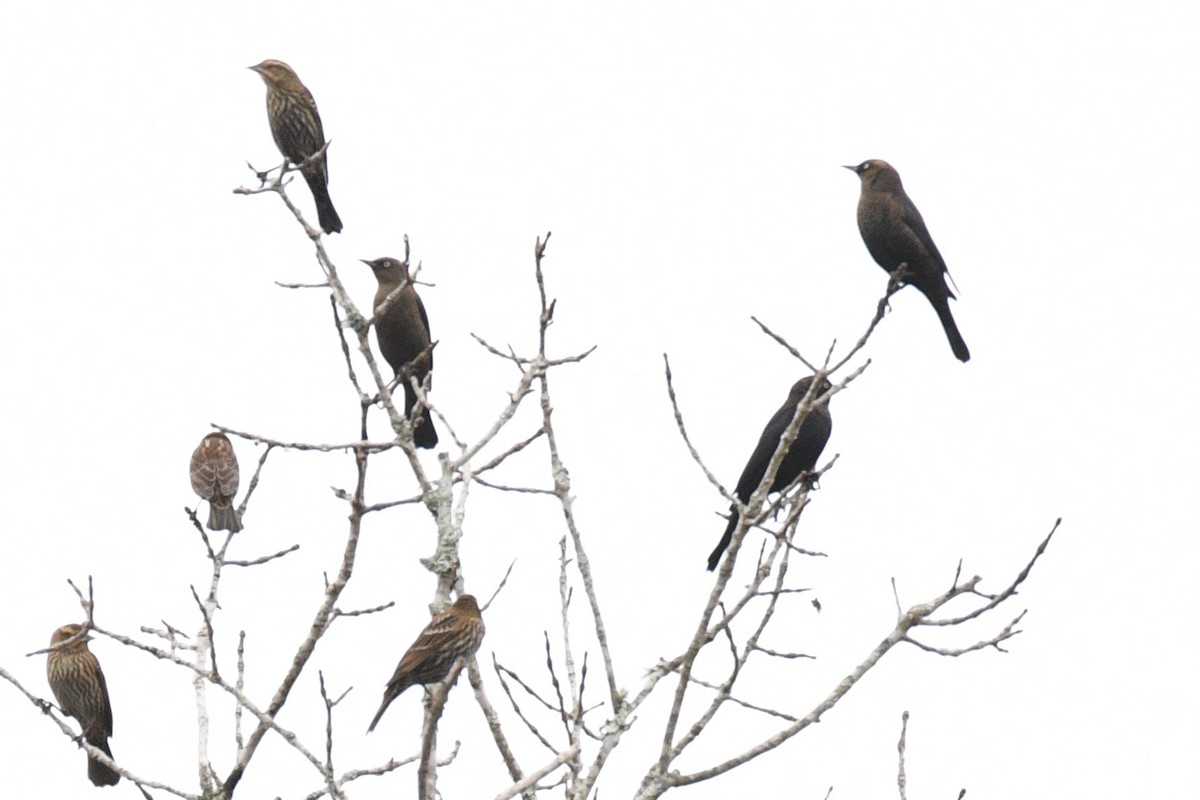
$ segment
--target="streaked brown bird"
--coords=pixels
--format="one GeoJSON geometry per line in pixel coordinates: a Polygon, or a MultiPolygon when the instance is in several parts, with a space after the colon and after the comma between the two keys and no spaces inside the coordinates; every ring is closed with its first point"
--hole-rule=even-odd
{"type": "Polygon", "coordinates": [[[369,726],[368,732],[372,731],[392,701],[412,685],[442,682],[459,659],[468,659],[478,650],[485,633],[485,628],[476,599],[472,595],[463,594],[443,612],[435,616],[404,654],[385,689],[382,703],[369,726]]]}
{"type": "Polygon", "coordinates": [[[271,132],[279,150],[288,160],[299,167],[311,191],[317,208],[320,225],[325,233],[341,232],[343,226],[328,194],[328,150],[315,162],[305,164],[305,160],[317,153],[325,144],[322,122],[313,97],[290,66],[280,61],[269,59],[249,68],[260,75],[267,87],[266,102],[271,132]]]}
{"type": "Polygon", "coordinates": [[[897,171],[885,161],[874,159],[846,168],[856,173],[861,179],[861,192],[857,210],[857,221],[861,235],[871,256],[889,274],[902,264],[906,265],[905,282],[914,286],[924,295],[936,311],[954,354],[962,363],[970,360],[970,352],[957,327],[949,306],[949,298],[955,298],[946,281],[948,270],[917,208],[906,194],[897,171]]]}
{"type": "MultiPolygon", "coordinates": [[[[745,505],[765,476],[770,461],[775,452],[799,405],[808,392],[813,380],[812,375],[798,380],[790,390],[787,400],[774,414],[764,429],[757,444],[738,481],[734,495],[745,505]]],[[[813,407],[801,423],[797,435],[780,464],[769,490],[771,494],[784,490],[803,473],[813,470],[831,434],[832,421],[827,403],[813,407]]],[[[722,538],[709,557],[707,570],[714,571],[731,540],[739,519],[737,504],[732,504],[730,511],[730,517],[722,538]]],[[[831,388],[829,381],[823,381],[813,399],[815,400],[831,388]]]]}
{"type": "MultiPolygon", "coordinates": [[[[47,658],[47,678],[55,698],[64,713],[77,719],[81,726],[83,736],[87,742],[112,757],[108,741],[113,732],[113,717],[105,678],[97,659],[90,651],[87,644],[91,637],[83,634],[78,640],[63,648],[49,652],[47,658]]],[[[89,756],[88,761],[88,777],[95,786],[109,786],[117,784],[120,778],[118,773],[89,756]]],[[[83,633],[83,626],[76,624],[68,624],[57,629],[52,635],[50,643],[52,647],[83,633]]]]}
{"type": "Polygon", "coordinates": [[[214,432],[205,436],[192,455],[190,465],[190,479],[193,490],[200,498],[209,501],[210,511],[207,526],[210,530],[224,530],[236,533],[243,528],[233,503],[239,484],[239,465],[231,442],[223,433],[214,432]]]}
{"type": "MultiPolygon", "coordinates": [[[[423,385],[429,377],[433,366],[429,320],[424,306],[411,281],[407,262],[384,256],[373,261],[363,260],[373,271],[379,285],[374,300],[376,332],[382,354],[395,373],[404,389],[405,401],[404,413],[410,419],[418,398],[409,381],[410,375],[423,385]],[[399,287],[399,291],[380,313],[380,308],[399,287]]],[[[423,407],[414,423],[413,439],[416,447],[426,449],[435,447],[438,441],[429,410],[423,407]]]]}

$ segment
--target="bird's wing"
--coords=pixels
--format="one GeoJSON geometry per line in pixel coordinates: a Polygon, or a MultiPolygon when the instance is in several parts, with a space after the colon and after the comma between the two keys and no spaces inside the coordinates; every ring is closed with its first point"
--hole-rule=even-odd
{"type": "Polygon", "coordinates": [[[193,491],[202,498],[208,500],[213,496],[217,480],[216,471],[211,459],[194,456],[191,463],[190,478],[193,491]]]}
{"type": "MultiPolygon", "coordinates": [[[[416,299],[416,304],[422,324],[423,324],[427,339],[432,343],[431,329],[427,313],[424,305],[418,293],[416,293],[414,287],[414,295],[416,299]]],[[[433,352],[430,348],[428,355],[428,361],[429,369],[432,370],[433,364],[433,352]]]]}
{"type": "Polygon", "coordinates": [[[96,668],[96,673],[101,695],[103,699],[103,711],[104,733],[107,738],[113,736],[113,722],[112,707],[108,690],[103,672],[97,661],[96,668]]]}
{"type": "Polygon", "coordinates": [[[397,674],[411,672],[424,662],[427,653],[431,651],[437,651],[445,647],[456,638],[458,629],[454,615],[443,615],[433,620],[421,633],[406,652],[397,668],[397,674]]]}
{"type": "Polygon", "coordinates": [[[929,232],[918,209],[906,195],[899,196],[905,226],[911,234],[913,243],[922,251],[928,254],[939,267],[943,274],[948,273],[947,266],[929,232]]]}
{"type": "Polygon", "coordinates": [[[227,453],[223,458],[215,459],[213,463],[217,485],[221,494],[226,497],[232,497],[236,495],[238,489],[240,478],[238,465],[232,453],[227,453]]]}
{"type": "Polygon", "coordinates": [[[760,438],[738,481],[736,495],[744,503],[748,502],[750,497],[764,476],[768,465],[783,435],[795,412],[796,407],[789,399],[775,413],[762,431],[760,438]]]}

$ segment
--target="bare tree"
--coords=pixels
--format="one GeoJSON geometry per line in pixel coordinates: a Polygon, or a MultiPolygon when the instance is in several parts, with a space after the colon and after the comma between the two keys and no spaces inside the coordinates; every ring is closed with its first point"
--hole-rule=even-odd
{"type": "MultiPolygon", "coordinates": [[[[833,388],[823,394],[815,387],[798,407],[755,493],[744,506],[717,479],[690,438],[665,355],[665,384],[681,438],[698,466],[721,495],[742,510],[729,547],[686,645],[674,656],[639,665],[648,670],[637,687],[620,686],[582,522],[574,512],[575,489],[555,429],[551,377],[559,368],[583,362],[593,350],[555,357],[549,342],[556,304],[547,291],[543,266],[550,234],[536,240],[533,257],[538,304],[536,351],[522,354],[474,336],[483,351],[514,366],[515,379],[492,425],[471,442],[464,441],[427,393],[428,385],[406,375],[420,402],[412,413],[428,408],[452,443],[431,473],[416,455],[412,421],[393,402],[397,384],[384,378],[368,336],[375,320],[351,300],[317,230],[304,219],[285,191],[291,169],[258,173],[260,186],[235,190],[243,195],[274,194],[288,207],[311,240],[323,280],[291,289],[318,287],[330,291],[333,327],[358,404],[359,440],[324,444],[290,441],[219,424],[214,429],[263,448],[238,513],[244,517],[271,454],[288,451],[346,452],[354,457],[353,487],[332,492],[348,509],[342,556],[310,611],[311,623],[269,698],[247,696],[243,630],[232,668],[229,653],[218,653],[215,632],[230,614],[220,600],[228,568],[255,568],[288,556],[298,547],[234,558],[245,539],[233,531],[214,537],[189,508],[185,511],[210,567],[208,587],[192,588],[197,617],[187,625],[146,625],[135,638],[97,625],[94,587],[78,591],[87,629],[181,669],[193,685],[198,732],[197,779],[193,787],[172,786],[114,761],[79,737],[49,702],[34,695],[5,669],[0,673],[87,752],[143,789],[184,798],[233,798],[266,736],[278,737],[312,773],[311,798],[348,798],[360,777],[384,776],[414,763],[419,799],[438,798],[438,771],[453,767],[457,746],[444,753],[438,746],[439,722],[450,690],[464,668],[510,784],[492,788],[496,799],[556,794],[576,800],[594,796],[610,758],[634,724],[655,730],[656,751],[642,754],[645,765],[635,797],[646,799],[735,770],[795,738],[837,705],[895,646],[906,643],[936,655],[955,656],[1002,645],[1017,633],[1024,611],[977,634],[965,630],[1013,598],[1054,534],[1053,528],[1021,571],[998,593],[984,593],[980,576],[964,577],[960,564],[943,592],[904,608],[897,595],[897,622],[810,708],[772,707],[741,694],[739,680],[752,659],[805,659],[806,653],[775,651],[762,644],[764,634],[802,591],[788,579],[793,560],[820,556],[798,543],[802,514],[809,501],[809,482],[799,480],[770,500],[767,492],[806,415],[852,385],[870,362],[854,363],[888,307],[884,296],[861,337],[845,356],[833,362],[833,345],[817,367],[761,322],[762,330],[833,388]],[[334,762],[338,709],[346,691],[327,690],[325,674],[319,674],[320,700],[326,720],[323,741],[308,741],[277,721],[326,634],[342,618],[377,614],[393,605],[348,609],[339,603],[353,575],[364,517],[401,505],[423,504],[437,533],[434,553],[420,562],[436,577],[431,608],[438,612],[469,588],[459,548],[473,487],[543,496],[561,509],[564,529],[558,544],[558,629],[544,632],[545,675],[523,674],[494,653],[488,681],[475,657],[456,665],[444,682],[427,687],[420,749],[403,758],[347,768],[334,762]],[[688,749],[717,724],[718,712],[730,704],[756,712],[775,723],[774,731],[749,747],[689,773],[676,766],[688,749]],[[396,450],[404,455],[418,490],[411,497],[368,504],[365,489],[373,456],[396,450]],[[214,692],[232,697],[236,750],[230,769],[219,773],[210,755],[214,692]],[[535,446],[543,452],[550,488],[507,485],[495,477],[510,458],[535,446]],[[919,638],[925,628],[963,629],[964,644],[936,648],[919,638]],[[394,434],[387,441],[370,440],[367,419],[380,407],[394,434]],[[533,430],[517,431],[517,411],[527,404],[541,412],[533,430]],[[754,570],[744,586],[732,583],[735,565],[753,552],[754,570]],[[664,718],[646,713],[646,701],[660,694],[670,698],[664,718]],[[512,731],[539,743],[531,752],[516,752],[512,731]],[[500,709],[488,695],[489,687],[504,694],[500,709]],[[581,590],[582,617],[570,613],[581,590]]],[[[497,587],[470,587],[474,595],[496,598],[508,577],[497,587]]],[[[903,266],[889,284],[889,294],[899,286],[903,266]]],[[[904,791],[902,737],[900,787],[904,791]]],[[[834,467],[834,457],[814,477],[834,467]]]]}

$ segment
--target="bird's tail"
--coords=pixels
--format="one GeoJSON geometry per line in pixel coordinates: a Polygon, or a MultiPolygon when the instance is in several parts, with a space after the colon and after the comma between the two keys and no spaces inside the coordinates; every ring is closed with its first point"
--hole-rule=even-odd
{"type": "Polygon", "coordinates": [[[234,533],[239,532],[242,528],[238,514],[230,499],[214,497],[210,502],[210,511],[208,523],[208,528],[215,531],[224,530],[234,533]]]}
{"type": "Polygon", "coordinates": [[[382,703],[371,722],[367,730],[368,733],[372,732],[388,707],[395,698],[399,696],[400,692],[392,693],[389,686],[389,691],[386,691],[382,703]]]}
{"type": "Polygon", "coordinates": [[[423,408],[420,414],[414,422],[414,443],[417,448],[432,449],[438,444],[438,437],[428,408],[423,408]]]}
{"type": "Polygon", "coordinates": [[[731,542],[733,532],[737,525],[738,521],[738,514],[736,506],[731,506],[729,522],[720,541],[709,557],[707,568],[708,571],[714,571],[718,565],[723,554],[731,542]]]}
{"type": "Polygon", "coordinates": [[[438,437],[432,421],[431,413],[427,407],[423,407],[417,417],[413,419],[412,412],[417,402],[416,394],[406,377],[402,381],[405,392],[405,414],[413,423],[413,436],[415,447],[423,449],[431,449],[437,446],[438,437]]]}
{"type": "Polygon", "coordinates": [[[319,223],[323,231],[328,234],[342,231],[343,225],[332,203],[327,187],[326,181],[322,175],[305,173],[304,177],[311,190],[318,213],[319,223]]]}
{"type": "Polygon", "coordinates": [[[954,354],[957,359],[965,363],[970,360],[970,352],[958,329],[950,309],[948,297],[943,297],[938,300],[930,299],[938,316],[954,354]]]}
{"type": "MultiPolygon", "coordinates": [[[[116,785],[120,778],[120,774],[89,756],[88,761],[88,778],[96,786],[109,786],[116,785]]],[[[89,734],[86,738],[89,743],[103,751],[111,758],[112,756],[106,737],[89,734]]]]}

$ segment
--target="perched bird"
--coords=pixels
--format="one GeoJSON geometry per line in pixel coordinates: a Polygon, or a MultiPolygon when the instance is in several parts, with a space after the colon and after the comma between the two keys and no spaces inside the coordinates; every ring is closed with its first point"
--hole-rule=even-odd
{"type": "Polygon", "coordinates": [[[392,701],[413,684],[437,683],[444,679],[458,660],[470,658],[478,649],[486,630],[476,600],[472,595],[463,594],[443,612],[435,616],[404,654],[385,689],[382,703],[369,726],[368,732],[372,731],[392,701]]]}
{"type": "Polygon", "coordinates": [[[267,108],[271,132],[279,150],[291,163],[302,167],[302,173],[311,191],[317,208],[320,225],[325,233],[341,232],[343,226],[328,194],[328,150],[314,162],[304,166],[305,160],[320,151],[325,145],[322,123],[313,97],[289,65],[280,61],[269,59],[249,68],[260,75],[267,87],[267,108]]]}
{"type": "Polygon", "coordinates": [[[955,356],[963,363],[971,359],[968,347],[959,332],[949,306],[949,298],[955,297],[946,283],[947,267],[930,235],[918,210],[904,191],[899,174],[891,165],[881,160],[867,160],[856,166],[845,166],[861,178],[861,194],[857,209],[857,222],[862,237],[871,256],[890,275],[901,263],[906,264],[905,282],[915,286],[934,307],[955,356]]]}
{"type": "MultiPolygon", "coordinates": [[[[47,658],[47,678],[56,699],[63,712],[79,721],[85,741],[101,750],[111,758],[112,754],[107,742],[113,731],[112,711],[104,675],[97,659],[90,651],[87,644],[91,637],[84,635],[67,647],[49,652],[47,658]]],[[[118,773],[89,756],[88,763],[88,777],[95,786],[109,786],[117,784],[120,778],[118,773]]],[[[52,634],[51,648],[83,632],[83,627],[77,624],[69,624],[59,628],[52,634]]]]}
{"type": "Polygon", "coordinates": [[[193,490],[201,498],[209,502],[210,510],[207,526],[210,530],[225,530],[236,533],[242,529],[237,511],[232,505],[239,486],[239,468],[235,452],[230,441],[223,433],[214,432],[205,436],[192,455],[190,465],[190,478],[193,490]]]}
{"type": "MultiPolygon", "coordinates": [[[[735,495],[742,504],[747,503],[765,475],[770,461],[794,415],[798,406],[809,390],[814,378],[810,376],[801,379],[793,385],[786,401],[775,413],[762,432],[759,441],[745,466],[737,484],[735,495]]],[[[812,471],[831,434],[832,424],[827,402],[821,406],[813,406],[801,424],[796,437],[782,460],[769,490],[772,494],[785,489],[802,473],[812,471]]],[[[732,504],[729,522],[720,541],[709,557],[707,570],[714,571],[731,540],[739,519],[737,504],[732,504]]],[[[831,389],[828,381],[823,381],[813,400],[831,389]]]]}
{"type": "MultiPolygon", "coordinates": [[[[410,279],[407,262],[384,257],[373,261],[361,260],[374,271],[378,286],[374,302],[376,332],[382,354],[400,380],[405,396],[405,416],[410,418],[417,401],[417,396],[409,380],[411,375],[424,385],[433,367],[429,321],[425,308],[410,279]],[[400,290],[380,313],[380,306],[402,285],[400,290]]],[[[417,448],[431,449],[437,445],[438,439],[428,408],[423,407],[414,423],[413,438],[417,448]]]]}

